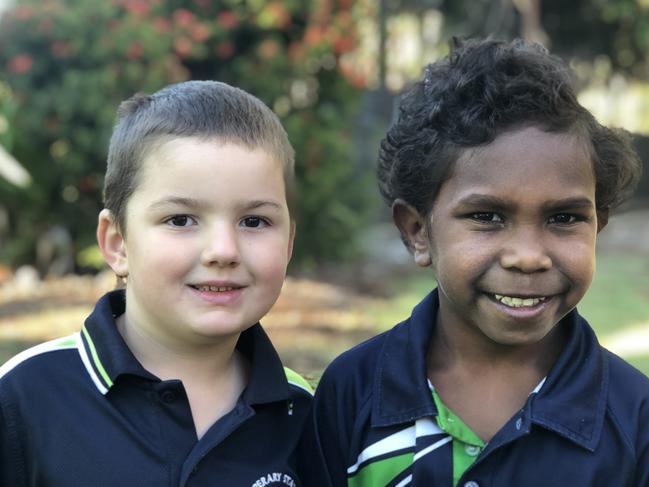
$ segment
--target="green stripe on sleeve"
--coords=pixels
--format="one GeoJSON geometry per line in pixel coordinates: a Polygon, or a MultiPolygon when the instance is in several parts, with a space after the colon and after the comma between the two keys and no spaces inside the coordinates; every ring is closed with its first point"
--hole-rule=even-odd
{"type": "Polygon", "coordinates": [[[313,389],[307,380],[303,378],[300,374],[287,367],[284,367],[285,374],[288,382],[301,388],[312,394],[314,393],[313,389]]]}
{"type": "Polygon", "coordinates": [[[56,347],[71,348],[72,348],[76,347],[77,343],[77,342],[76,334],[56,339],[52,342],[56,347]]]}

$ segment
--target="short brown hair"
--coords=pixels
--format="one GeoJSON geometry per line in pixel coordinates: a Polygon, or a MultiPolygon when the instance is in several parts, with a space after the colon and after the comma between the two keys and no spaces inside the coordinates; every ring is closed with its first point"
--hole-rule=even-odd
{"type": "Polygon", "coordinates": [[[117,114],[117,119],[110,142],[103,193],[104,205],[114,216],[122,232],[126,230],[126,207],[129,199],[137,187],[141,164],[148,153],[160,143],[170,138],[183,137],[215,138],[222,141],[240,144],[250,149],[263,148],[283,165],[287,202],[292,216],[295,196],[294,165],[294,151],[277,116],[259,99],[244,91],[221,82],[211,81],[189,81],[169,86],[151,95],[137,94],[120,104],[117,114]]]}

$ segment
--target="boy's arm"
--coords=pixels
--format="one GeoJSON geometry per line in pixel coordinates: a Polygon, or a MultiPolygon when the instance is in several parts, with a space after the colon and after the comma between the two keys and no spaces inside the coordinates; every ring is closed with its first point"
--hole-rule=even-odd
{"type": "Polygon", "coordinates": [[[351,425],[345,424],[345,420],[350,421],[354,416],[349,412],[345,413],[338,403],[342,400],[342,396],[328,379],[326,372],[317,388],[311,413],[307,419],[302,439],[300,451],[300,477],[303,481],[303,487],[343,487],[347,485],[346,462],[349,450],[351,425]]]}
{"type": "Polygon", "coordinates": [[[15,433],[15,422],[9,420],[8,414],[5,410],[7,406],[3,403],[0,390],[0,486],[7,486],[18,487],[26,484],[24,477],[24,465],[20,454],[19,441],[15,433]]]}
{"type": "Polygon", "coordinates": [[[636,464],[636,474],[635,485],[645,487],[649,487],[649,400],[647,400],[641,408],[641,412],[639,421],[639,425],[640,430],[639,435],[639,447],[638,456],[636,464]]]}

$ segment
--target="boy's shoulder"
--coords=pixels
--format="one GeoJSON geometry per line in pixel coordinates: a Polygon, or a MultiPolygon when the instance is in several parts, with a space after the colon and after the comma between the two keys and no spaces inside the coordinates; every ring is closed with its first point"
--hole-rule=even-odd
{"type": "Polygon", "coordinates": [[[288,367],[284,366],[283,369],[292,395],[296,397],[305,397],[309,399],[314,395],[314,391],[311,385],[308,380],[298,373],[288,367]]]}
{"type": "Polygon", "coordinates": [[[612,407],[619,406],[641,405],[645,408],[646,414],[649,414],[649,377],[639,370],[612,352],[602,347],[609,366],[609,400],[612,407]]]}
{"type": "Polygon", "coordinates": [[[364,380],[370,378],[373,374],[381,358],[383,348],[391,333],[398,327],[405,326],[405,321],[392,328],[372,337],[358,344],[342,353],[333,360],[326,369],[322,377],[337,381],[349,381],[364,380]]]}
{"type": "Polygon", "coordinates": [[[333,361],[324,374],[343,382],[352,382],[357,380],[366,381],[377,374],[382,375],[386,374],[392,378],[399,376],[406,376],[415,381],[421,379],[425,382],[425,378],[421,373],[425,368],[420,367],[425,363],[428,346],[431,336],[438,303],[438,296],[437,291],[433,290],[414,307],[409,317],[387,330],[346,351],[333,361]]]}
{"type": "Polygon", "coordinates": [[[410,320],[406,320],[342,353],[327,367],[318,385],[316,397],[333,397],[337,398],[339,408],[346,411],[356,410],[359,414],[362,409],[368,413],[379,396],[382,398],[388,390],[384,387],[386,382],[385,371],[393,372],[394,367],[401,368],[404,364],[401,356],[394,356],[388,352],[394,348],[398,339],[409,332],[410,320]]]}
{"type": "Polygon", "coordinates": [[[51,379],[53,369],[60,371],[64,365],[63,356],[67,356],[76,361],[81,360],[78,352],[79,340],[79,333],[51,340],[34,346],[19,353],[0,366],[0,385],[14,379],[32,382],[42,378],[46,380],[51,379]]]}

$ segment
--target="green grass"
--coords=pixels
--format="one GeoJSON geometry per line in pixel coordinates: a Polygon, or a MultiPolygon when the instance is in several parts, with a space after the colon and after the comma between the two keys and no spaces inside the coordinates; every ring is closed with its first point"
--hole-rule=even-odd
{"type": "Polygon", "coordinates": [[[581,312],[601,336],[609,333],[613,333],[634,325],[645,323],[649,324],[649,258],[641,256],[607,256],[598,257],[596,276],[590,289],[578,307],[581,312]]]}
{"type": "Polygon", "coordinates": [[[642,371],[645,375],[649,375],[649,354],[641,356],[633,356],[626,359],[630,364],[642,371]]]}

